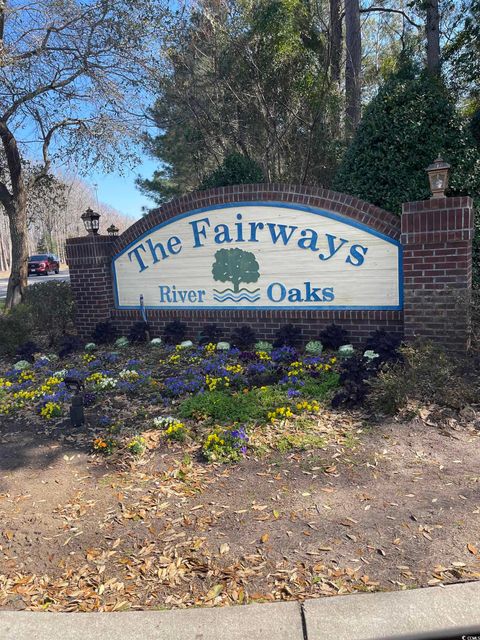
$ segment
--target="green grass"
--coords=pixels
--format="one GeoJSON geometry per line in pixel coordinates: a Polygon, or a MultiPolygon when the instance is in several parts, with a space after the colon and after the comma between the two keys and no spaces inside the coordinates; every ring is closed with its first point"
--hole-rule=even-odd
{"type": "Polygon", "coordinates": [[[306,450],[326,447],[326,441],[323,437],[310,433],[311,434],[306,433],[304,434],[288,434],[278,440],[276,447],[280,452],[285,453],[292,450],[306,450]]]}
{"type": "MultiPolygon", "coordinates": [[[[289,406],[292,402],[287,393],[286,388],[276,385],[252,389],[245,393],[240,391],[234,394],[231,390],[223,390],[207,391],[185,399],[179,406],[179,417],[184,418],[209,419],[220,423],[231,422],[244,423],[266,419],[269,412],[280,406],[289,406]]],[[[334,372],[326,372],[319,378],[305,378],[305,384],[301,388],[302,397],[319,401],[326,400],[331,394],[332,390],[338,387],[338,374],[334,372]]]]}
{"type": "Polygon", "coordinates": [[[234,394],[227,391],[208,391],[188,398],[181,403],[179,409],[179,415],[183,418],[211,419],[221,423],[244,423],[266,418],[268,412],[281,405],[289,402],[286,392],[277,387],[273,386],[265,389],[254,389],[245,393],[239,392],[234,394]]]}
{"type": "Polygon", "coordinates": [[[307,378],[303,387],[302,388],[302,395],[316,400],[321,401],[329,397],[330,393],[339,386],[339,374],[335,372],[324,373],[320,379],[312,378],[307,378]]]}

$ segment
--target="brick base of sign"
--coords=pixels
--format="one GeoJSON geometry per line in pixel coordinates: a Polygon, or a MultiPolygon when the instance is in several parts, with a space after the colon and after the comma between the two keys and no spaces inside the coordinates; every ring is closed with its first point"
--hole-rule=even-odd
{"type": "Polygon", "coordinates": [[[423,338],[437,342],[451,349],[463,349],[468,345],[469,321],[466,301],[471,287],[471,245],[473,234],[473,207],[471,198],[441,198],[404,204],[402,218],[349,196],[315,188],[278,185],[239,185],[192,194],[169,203],[135,223],[121,237],[87,236],[67,240],[67,258],[76,305],[76,324],[79,334],[86,338],[90,337],[97,323],[109,320],[124,334],[141,318],[139,310],[115,310],[111,267],[112,257],[143,233],[164,221],[191,210],[230,202],[249,201],[290,202],[324,209],[359,222],[403,243],[404,311],[355,310],[343,311],[205,310],[153,310],[147,312],[153,334],[161,336],[164,326],[177,318],[187,324],[191,338],[196,338],[205,324],[217,324],[226,339],[237,326],[246,324],[254,329],[259,339],[271,340],[282,325],[290,323],[301,327],[304,341],[317,338],[321,330],[333,322],[347,329],[352,344],[361,345],[376,329],[385,329],[410,339],[423,338]]]}
{"type": "MultiPolygon", "coordinates": [[[[188,328],[188,338],[196,339],[205,325],[215,324],[219,327],[223,338],[228,340],[233,330],[243,325],[247,325],[253,329],[259,339],[273,340],[277,331],[285,324],[292,324],[300,328],[303,341],[318,339],[320,331],[333,322],[347,330],[351,344],[361,345],[376,329],[384,329],[403,336],[403,314],[399,311],[316,312],[312,311],[295,312],[251,311],[238,312],[234,311],[211,311],[207,312],[197,311],[188,312],[182,311],[155,311],[147,311],[147,318],[154,335],[162,336],[163,330],[167,323],[177,319],[185,323],[188,328]]],[[[111,321],[125,334],[133,323],[141,319],[138,311],[125,311],[113,310],[111,321]]]]}

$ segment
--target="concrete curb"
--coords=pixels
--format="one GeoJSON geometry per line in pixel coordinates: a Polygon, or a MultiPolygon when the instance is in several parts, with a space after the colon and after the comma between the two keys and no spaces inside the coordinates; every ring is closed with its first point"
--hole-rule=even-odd
{"type": "Polygon", "coordinates": [[[0,640],[93,640],[168,640],[304,640],[300,604],[295,602],[281,602],[265,605],[254,605],[208,609],[200,608],[181,610],[110,613],[70,613],[0,612],[0,640]]]}
{"type": "Polygon", "coordinates": [[[443,638],[477,632],[480,640],[480,581],[447,586],[391,592],[384,592],[318,599],[306,601],[303,606],[308,637],[308,640],[378,640],[382,638],[397,639],[443,638]]]}
{"type": "Polygon", "coordinates": [[[386,592],[333,597],[307,601],[301,606],[297,601],[221,608],[113,613],[48,613],[0,611],[0,640],[89,640],[93,637],[99,640],[240,640],[378,640],[461,638],[462,634],[480,637],[480,582],[397,592],[386,592]]]}

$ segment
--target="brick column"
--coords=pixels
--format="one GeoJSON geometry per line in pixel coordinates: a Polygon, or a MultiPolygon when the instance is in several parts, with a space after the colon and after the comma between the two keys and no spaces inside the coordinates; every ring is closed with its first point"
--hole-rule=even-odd
{"type": "Polygon", "coordinates": [[[116,237],[87,235],[82,237],[67,239],[66,244],[67,263],[69,267],[71,285],[76,304],[76,318],[75,322],[78,332],[82,337],[87,338],[91,335],[97,323],[108,320],[114,307],[111,267],[112,248],[116,237]]]}
{"type": "Polygon", "coordinates": [[[449,350],[465,350],[469,343],[469,321],[468,302],[471,289],[472,271],[473,201],[469,196],[468,197],[436,198],[404,204],[401,223],[403,252],[404,284],[404,333],[406,339],[422,338],[435,342],[449,350]]]}

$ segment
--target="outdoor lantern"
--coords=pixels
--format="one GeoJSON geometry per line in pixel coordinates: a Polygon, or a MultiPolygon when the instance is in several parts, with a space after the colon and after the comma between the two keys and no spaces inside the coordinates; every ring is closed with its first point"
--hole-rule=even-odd
{"type": "Polygon", "coordinates": [[[70,421],[72,426],[77,427],[82,426],[85,422],[84,410],[83,393],[82,395],[83,382],[77,378],[70,376],[66,376],[64,379],[64,383],[68,390],[74,392],[71,402],[70,411],[70,421]]]}
{"type": "Polygon", "coordinates": [[[113,223],[109,228],[108,226],[107,233],[111,236],[117,236],[119,231],[119,230],[113,223]]]}
{"type": "Polygon", "coordinates": [[[450,166],[448,163],[444,162],[442,158],[439,156],[432,164],[427,167],[426,171],[428,175],[432,197],[433,198],[445,197],[445,192],[448,186],[448,182],[450,166]]]}
{"type": "Polygon", "coordinates": [[[89,207],[82,215],[81,217],[84,223],[86,229],[89,234],[96,235],[99,229],[99,222],[100,214],[94,211],[89,207]]]}

